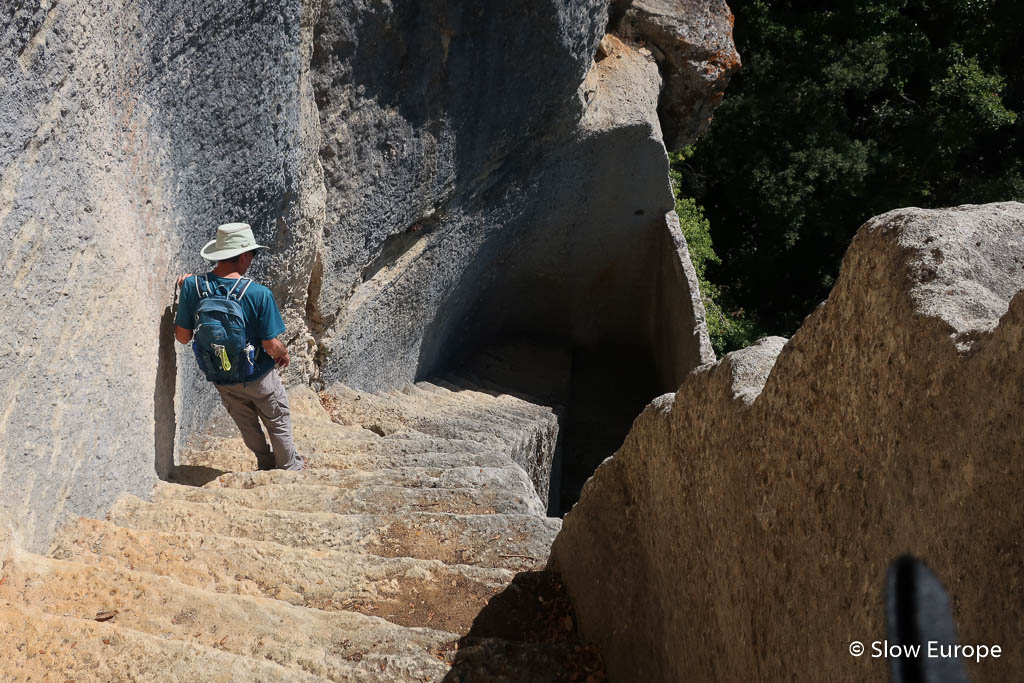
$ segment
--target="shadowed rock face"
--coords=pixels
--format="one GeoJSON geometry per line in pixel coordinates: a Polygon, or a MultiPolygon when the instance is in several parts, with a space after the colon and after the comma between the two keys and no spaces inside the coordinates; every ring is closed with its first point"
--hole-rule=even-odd
{"type": "MultiPolygon", "coordinates": [[[[886,677],[886,660],[849,656],[847,644],[884,638],[884,576],[891,559],[905,552],[923,558],[950,589],[961,643],[1013,643],[1023,636],[1018,539],[1024,513],[1017,455],[1023,451],[1024,375],[1020,351],[1024,329],[1024,204],[1008,203],[929,211],[905,208],[873,219],[861,228],[847,254],[835,289],[790,341],[773,337],[693,372],[675,395],[661,396],[638,418],[623,447],[585,486],[580,503],[568,514],[551,554],[576,606],[583,634],[600,645],[613,680],[874,680],[886,677]]],[[[967,665],[973,679],[1005,679],[1024,665],[1020,651],[1005,649],[1002,659],[967,665]]]]}
{"type": "Polygon", "coordinates": [[[442,8],[431,14],[422,3],[395,3],[390,16],[366,15],[347,3],[320,17],[314,62],[323,136],[322,158],[328,195],[322,285],[311,302],[321,323],[320,342],[327,356],[322,378],[369,390],[442,371],[458,356],[514,336],[573,344],[628,340],[644,354],[658,356],[666,388],[675,387],[685,371],[708,358],[701,310],[685,254],[675,248],[666,214],[673,206],[657,109],[661,80],[654,58],[608,35],[597,48],[606,19],[604,5],[551,9],[556,23],[540,27],[539,3],[502,9],[442,8]],[[349,54],[351,26],[366,24],[358,33],[377,36],[349,54]],[[397,81],[380,83],[380,64],[391,64],[397,81]],[[490,59],[493,46],[506,46],[501,59],[490,59]]]}
{"type": "Polygon", "coordinates": [[[312,67],[323,134],[321,150],[327,194],[322,285],[310,303],[320,323],[327,355],[323,378],[370,390],[431,373],[441,364],[445,347],[501,246],[517,228],[525,211],[537,209],[542,201],[531,186],[552,153],[567,146],[585,105],[578,92],[606,23],[604,3],[599,0],[569,3],[540,0],[528,3],[488,6],[439,2],[396,2],[383,6],[338,2],[325,7],[315,28],[315,49],[312,67]]]}
{"type": "Polygon", "coordinates": [[[0,264],[5,282],[0,318],[5,331],[0,376],[8,400],[0,414],[0,482],[5,506],[25,543],[40,548],[65,511],[93,515],[105,509],[118,491],[144,494],[184,439],[220,408],[189,355],[158,337],[170,328],[174,276],[207,268],[197,253],[220,223],[245,219],[271,251],[258,259],[253,275],[271,287],[284,313],[293,360],[286,381],[341,381],[367,390],[389,386],[442,370],[461,343],[485,343],[483,331],[509,330],[536,313],[538,327],[553,320],[570,340],[613,337],[635,329],[637,346],[654,355],[667,387],[708,356],[692,271],[664,213],[672,207],[656,105],[660,77],[650,55],[624,45],[599,71],[593,62],[609,18],[604,0],[536,1],[485,8],[478,3],[221,0],[216,3],[14,0],[0,10],[0,264]],[[527,293],[548,308],[503,305],[511,291],[527,293]]]}

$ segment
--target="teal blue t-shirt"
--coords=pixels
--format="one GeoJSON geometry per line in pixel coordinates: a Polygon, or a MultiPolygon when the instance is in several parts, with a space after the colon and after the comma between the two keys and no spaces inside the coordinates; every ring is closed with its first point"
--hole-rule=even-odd
{"type": "MultiPolygon", "coordinates": [[[[285,326],[276,303],[270,290],[253,281],[246,291],[240,302],[244,315],[246,339],[257,348],[256,368],[252,376],[245,381],[253,381],[260,378],[274,367],[274,360],[262,348],[262,342],[275,338],[285,332],[285,326]]],[[[181,288],[175,324],[186,329],[195,330],[195,313],[200,297],[196,280],[197,276],[193,275],[184,281],[181,288]]],[[[211,274],[206,275],[212,293],[226,295],[238,281],[234,279],[217,277],[211,274]]]]}

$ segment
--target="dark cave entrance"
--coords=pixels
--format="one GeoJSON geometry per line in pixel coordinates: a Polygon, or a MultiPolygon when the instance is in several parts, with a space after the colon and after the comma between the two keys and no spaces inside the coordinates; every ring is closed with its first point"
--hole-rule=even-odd
{"type": "Polygon", "coordinates": [[[577,247],[571,253],[586,255],[583,260],[557,259],[545,265],[544,256],[564,252],[538,241],[518,259],[506,261],[493,277],[477,280],[482,286],[460,290],[470,294],[443,314],[446,334],[435,336],[434,362],[420,373],[421,380],[440,376],[452,385],[510,395],[554,408],[559,418],[559,436],[550,479],[548,515],[563,516],[578,499],[583,485],[599,465],[620,447],[635,418],[653,398],[677,388],[688,371],[713,357],[695,312],[687,271],[688,256],[673,232],[679,228],[672,220],[638,219],[627,243],[608,249],[608,234],[598,235],[599,249],[577,247]]]}
{"type": "Polygon", "coordinates": [[[676,389],[692,368],[714,359],[703,321],[703,311],[689,254],[675,213],[664,146],[647,123],[598,129],[549,159],[530,179],[529,189],[496,225],[484,230],[484,225],[497,219],[486,209],[481,213],[480,240],[472,261],[465,265],[423,338],[416,376],[422,380],[444,374],[457,387],[459,374],[473,384],[557,408],[559,415],[559,440],[550,478],[549,514],[560,517],[578,498],[582,485],[600,463],[618,449],[637,415],[656,396],[676,389]]]}
{"type": "Polygon", "coordinates": [[[663,392],[649,349],[643,346],[613,342],[586,344],[554,344],[549,340],[524,338],[485,347],[480,352],[454,361],[447,378],[453,383],[466,382],[477,388],[515,395],[530,401],[554,407],[559,417],[559,440],[552,468],[548,512],[550,516],[563,516],[578,499],[583,485],[602,461],[618,449],[635,418],[649,401],[663,392]]]}

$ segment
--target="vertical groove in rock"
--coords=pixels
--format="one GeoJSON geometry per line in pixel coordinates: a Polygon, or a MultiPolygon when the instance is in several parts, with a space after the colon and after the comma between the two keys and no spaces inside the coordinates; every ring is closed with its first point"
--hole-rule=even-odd
{"type": "Polygon", "coordinates": [[[323,283],[323,264],[325,256],[324,232],[326,228],[327,187],[320,152],[323,136],[320,114],[312,74],[316,40],[316,31],[324,3],[320,0],[303,0],[300,26],[301,38],[300,61],[303,66],[299,73],[300,147],[302,154],[301,168],[307,176],[301,186],[307,190],[299,195],[299,214],[305,224],[298,234],[311,242],[307,260],[299,266],[306,286],[302,289],[302,300],[296,302],[295,310],[302,312],[302,333],[306,344],[300,346],[304,359],[303,372],[292,382],[319,383],[324,359],[322,339],[326,326],[319,304],[319,298],[323,283]]]}

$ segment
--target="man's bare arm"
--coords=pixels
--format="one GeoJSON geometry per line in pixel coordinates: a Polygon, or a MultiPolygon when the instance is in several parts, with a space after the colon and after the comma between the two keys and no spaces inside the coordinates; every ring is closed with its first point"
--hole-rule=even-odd
{"type": "Polygon", "coordinates": [[[278,367],[283,368],[287,367],[290,361],[289,354],[286,347],[279,339],[275,338],[273,339],[262,341],[262,347],[275,361],[278,367]]]}
{"type": "MultiPolygon", "coordinates": [[[[192,339],[194,331],[175,325],[175,337],[178,342],[182,344],[188,344],[192,339]]],[[[180,289],[185,279],[191,276],[191,273],[186,273],[178,278],[176,282],[176,289],[180,289]]]]}

